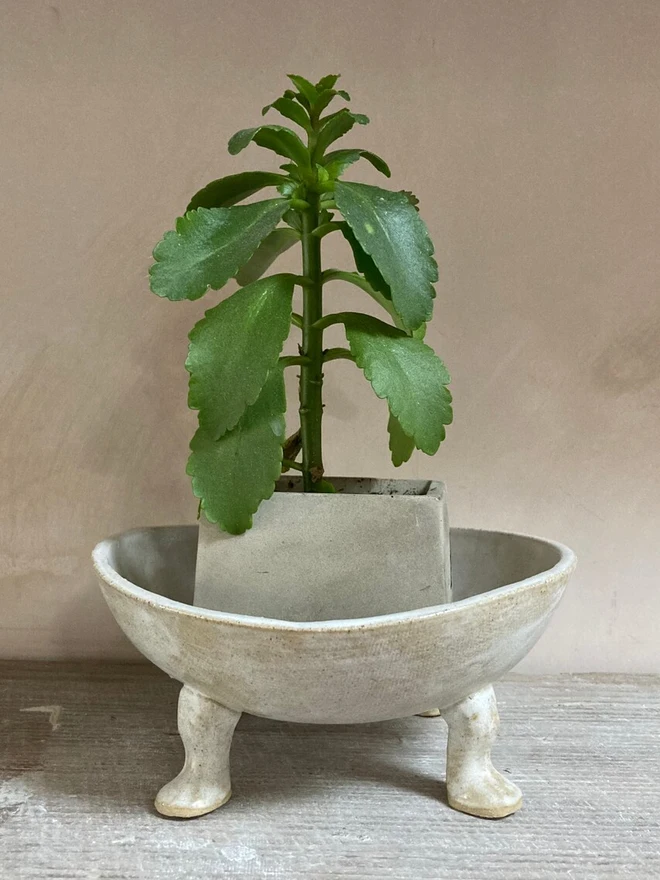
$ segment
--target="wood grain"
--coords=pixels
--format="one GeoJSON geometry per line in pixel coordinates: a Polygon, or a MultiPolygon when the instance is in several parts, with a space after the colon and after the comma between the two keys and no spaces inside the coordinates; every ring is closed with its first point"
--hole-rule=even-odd
{"type": "Polygon", "coordinates": [[[660,677],[595,676],[517,677],[497,686],[503,729],[494,753],[496,764],[521,786],[525,799],[523,811],[507,819],[489,822],[454,812],[446,806],[443,780],[446,727],[440,719],[413,718],[358,726],[293,725],[244,716],[237,729],[232,754],[234,798],[225,808],[193,822],[170,821],[157,817],[151,802],[159,786],[180,769],[181,747],[174,722],[178,684],[145,665],[0,664],[0,876],[9,880],[172,880],[178,878],[280,878],[292,880],[338,877],[347,880],[479,880],[512,880],[660,878],[660,742],[657,719],[660,702],[660,677]]]}

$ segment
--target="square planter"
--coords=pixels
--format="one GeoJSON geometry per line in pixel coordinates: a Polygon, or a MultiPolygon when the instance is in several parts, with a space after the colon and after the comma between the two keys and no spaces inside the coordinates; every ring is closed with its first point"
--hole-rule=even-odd
{"type": "Polygon", "coordinates": [[[443,604],[451,601],[449,534],[445,487],[441,482],[346,478],[331,478],[337,493],[303,493],[300,477],[282,478],[273,496],[259,507],[251,530],[240,536],[227,535],[201,515],[195,582],[194,604],[208,609],[267,618],[300,621],[337,620],[376,616],[443,604]]]}

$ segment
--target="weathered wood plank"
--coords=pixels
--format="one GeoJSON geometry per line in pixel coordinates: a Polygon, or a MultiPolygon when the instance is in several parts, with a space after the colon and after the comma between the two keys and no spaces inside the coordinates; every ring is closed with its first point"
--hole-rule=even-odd
{"type": "Polygon", "coordinates": [[[9,880],[119,880],[191,878],[285,878],[291,880],[338,877],[348,880],[438,880],[586,878],[660,877],[660,792],[659,677],[577,676],[511,679],[497,687],[503,726],[494,759],[521,787],[526,800],[522,812],[502,821],[481,820],[449,810],[443,799],[445,724],[439,719],[410,718],[381,724],[329,727],[293,725],[246,717],[239,724],[232,753],[234,799],[217,813],[191,822],[169,821],[155,815],[151,801],[159,786],[178,770],[182,752],[175,725],[177,684],[144,665],[0,664],[0,876],[9,880]]]}

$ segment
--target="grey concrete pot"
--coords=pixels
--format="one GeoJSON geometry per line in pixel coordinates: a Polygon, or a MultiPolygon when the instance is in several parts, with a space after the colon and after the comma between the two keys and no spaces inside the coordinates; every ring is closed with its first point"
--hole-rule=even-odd
{"type": "MultiPolygon", "coordinates": [[[[264,590],[270,616],[194,606],[198,526],[136,529],[103,541],[94,550],[93,559],[108,605],[126,635],[147,658],[184,685],[180,695],[178,722],[187,755],[182,772],[159,792],[155,807],[166,816],[193,817],[215,810],[230,798],[229,751],[234,728],[242,712],[293,722],[346,723],[377,721],[427,712],[437,707],[449,726],[447,757],[447,789],[450,806],[468,813],[491,818],[505,816],[521,807],[521,791],[493,768],[489,755],[499,722],[492,684],[525,656],[544,630],[575,565],[575,555],[565,546],[529,536],[464,529],[451,529],[452,600],[429,605],[418,585],[399,571],[399,593],[387,587],[388,599],[376,614],[362,607],[359,618],[352,615],[359,607],[336,579],[329,578],[325,589],[340,598],[329,596],[324,607],[336,616],[331,619],[305,620],[307,610],[301,605],[297,610],[299,619],[289,619],[273,605],[275,593],[264,590]]],[[[303,593],[304,582],[289,588],[303,593]]],[[[387,566],[378,571],[387,582],[387,566]]]]}
{"type": "Polygon", "coordinates": [[[337,494],[303,493],[300,476],[282,478],[273,497],[260,505],[251,530],[240,536],[227,535],[201,516],[194,596],[194,605],[227,612],[295,621],[369,617],[451,602],[449,530],[445,487],[441,482],[342,478],[332,478],[337,494]]]}

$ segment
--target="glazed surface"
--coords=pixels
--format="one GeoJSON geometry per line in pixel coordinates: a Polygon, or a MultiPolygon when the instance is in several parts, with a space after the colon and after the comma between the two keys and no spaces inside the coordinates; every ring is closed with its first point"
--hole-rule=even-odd
{"type": "Polygon", "coordinates": [[[369,618],[314,622],[292,622],[211,611],[191,606],[198,527],[184,526],[135,530],[104,541],[95,548],[94,559],[106,600],[122,629],[141,652],[170,675],[233,710],[282,720],[323,723],[345,723],[384,720],[450,706],[499,678],[521,660],[539,638],[560,598],[575,563],[574,553],[561,545],[528,536],[463,529],[451,529],[453,603],[369,618]]]}

